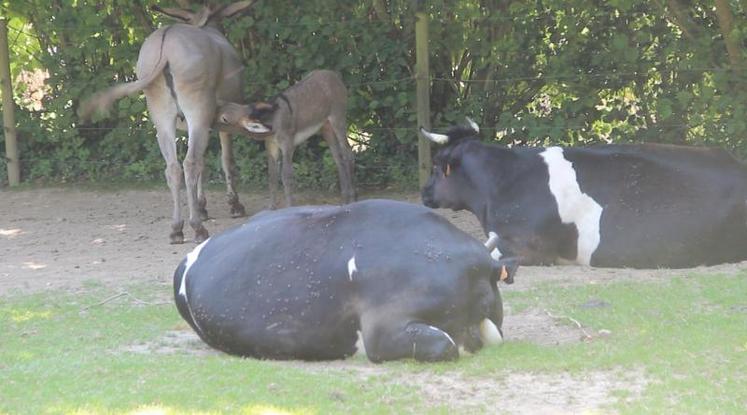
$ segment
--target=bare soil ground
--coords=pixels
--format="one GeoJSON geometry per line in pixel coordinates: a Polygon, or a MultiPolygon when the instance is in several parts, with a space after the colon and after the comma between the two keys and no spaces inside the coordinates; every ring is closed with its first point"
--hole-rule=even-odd
{"type": "MultiPolygon", "coordinates": [[[[76,291],[93,282],[118,292],[134,282],[151,282],[156,285],[170,286],[173,272],[177,264],[195,245],[190,242],[180,245],[169,245],[171,203],[167,190],[90,191],[67,188],[51,188],[17,191],[0,191],[0,297],[49,290],[76,291]]],[[[363,376],[381,376],[382,380],[416,385],[436,403],[446,403],[468,410],[479,403],[494,403],[504,410],[515,413],[574,413],[598,410],[615,400],[613,391],[624,389],[634,399],[647,382],[643,373],[600,372],[581,377],[525,373],[503,373],[489,379],[466,379],[459,375],[441,376],[417,374],[407,379],[386,379],[386,367],[375,366],[362,359],[352,359],[344,362],[318,363],[290,363],[308,370],[333,370],[352,371],[363,376]],[[512,398],[508,392],[516,385],[533,385],[512,398]]],[[[747,269],[747,262],[681,270],[602,269],[574,266],[552,267],[522,267],[513,286],[503,286],[503,291],[526,290],[546,282],[564,286],[627,280],[643,282],[681,275],[714,274],[732,274],[747,269]]],[[[508,340],[521,340],[547,345],[579,341],[587,335],[605,335],[598,333],[588,333],[566,318],[535,309],[512,313],[509,304],[505,327],[508,340]]],[[[190,331],[174,331],[151,344],[135,345],[116,352],[148,353],[212,353],[190,331]]],[[[205,224],[212,235],[247,219],[230,219],[223,193],[208,191],[208,210],[212,218],[205,224]]],[[[483,234],[476,219],[468,212],[439,211],[461,229],[482,240],[483,234]]],[[[268,206],[267,195],[263,192],[240,196],[250,216],[268,206]]],[[[299,194],[298,204],[338,203],[337,195],[299,194]]],[[[363,195],[363,197],[383,196],[418,203],[418,195],[414,193],[363,195]]],[[[185,238],[192,238],[192,230],[185,226],[185,238]]]]}
{"type": "MultiPolygon", "coordinates": [[[[116,287],[139,281],[170,284],[176,264],[196,246],[190,242],[180,245],[168,245],[168,234],[170,230],[171,201],[167,190],[90,191],[67,188],[50,188],[19,191],[0,190],[0,296],[51,289],[75,290],[90,281],[116,287]]],[[[595,283],[624,279],[640,281],[699,273],[732,274],[747,268],[747,262],[682,270],[664,270],[601,269],[576,266],[548,267],[522,267],[514,286],[504,286],[504,290],[523,290],[547,281],[565,285],[595,283]]],[[[211,218],[206,225],[211,235],[243,221],[247,218],[230,218],[223,193],[208,191],[208,208],[211,218]]],[[[461,229],[482,240],[484,236],[476,219],[469,212],[438,211],[461,229]]],[[[265,193],[240,195],[249,215],[259,212],[269,204],[265,193]]],[[[297,198],[299,204],[338,203],[337,195],[301,195],[297,198]]],[[[418,195],[413,193],[399,194],[367,195],[363,197],[382,196],[418,203],[418,195]]],[[[185,224],[185,239],[193,236],[191,229],[185,224]]]]}

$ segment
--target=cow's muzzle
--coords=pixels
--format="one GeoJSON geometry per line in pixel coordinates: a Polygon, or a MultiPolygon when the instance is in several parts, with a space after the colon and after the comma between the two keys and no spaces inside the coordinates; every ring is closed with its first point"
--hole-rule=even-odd
{"type": "Polygon", "coordinates": [[[434,196],[433,198],[433,193],[430,187],[426,187],[422,190],[421,195],[421,197],[422,203],[426,206],[430,208],[437,208],[439,207],[435,200],[434,196]]]}

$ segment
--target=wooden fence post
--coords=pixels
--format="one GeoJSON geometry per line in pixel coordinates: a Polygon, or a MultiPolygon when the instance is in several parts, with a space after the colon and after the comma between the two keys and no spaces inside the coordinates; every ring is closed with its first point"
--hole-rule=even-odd
{"type": "MultiPolygon", "coordinates": [[[[415,15],[416,19],[415,29],[416,47],[416,96],[417,118],[418,126],[430,130],[430,81],[429,66],[428,43],[428,16],[425,5],[425,0],[416,0],[416,11],[415,15]]],[[[418,132],[418,159],[419,183],[421,188],[425,185],[430,175],[432,164],[431,158],[430,141],[423,137],[418,132]]]]}
{"type": "Polygon", "coordinates": [[[7,33],[7,19],[0,19],[0,72],[2,95],[3,126],[5,141],[5,147],[8,176],[8,181],[10,186],[15,186],[19,184],[20,180],[20,167],[18,153],[14,109],[15,111],[12,88],[9,60],[9,49],[7,33]]]}

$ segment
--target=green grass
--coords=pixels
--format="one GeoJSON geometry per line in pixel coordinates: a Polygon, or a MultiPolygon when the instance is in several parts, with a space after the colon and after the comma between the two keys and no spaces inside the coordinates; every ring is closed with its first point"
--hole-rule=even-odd
{"type": "MultiPolygon", "coordinates": [[[[385,364],[383,375],[365,377],[348,370],[324,371],[222,355],[199,356],[184,354],[138,354],[121,351],[125,345],[158,340],[167,331],[184,326],[172,305],[136,305],[123,298],[83,310],[113,293],[91,284],[82,295],[49,293],[0,298],[0,414],[27,413],[31,414],[168,413],[358,413],[449,412],[449,408],[431,405],[415,385],[396,381],[400,377],[415,373],[449,374],[457,371],[465,378],[499,377],[511,372],[555,373],[568,372],[578,375],[608,369],[641,371],[649,381],[639,400],[618,403],[611,411],[626,413],[744,413],[747,405],[747,274],[733,276],[701,275],[654,283],[621,283],[565,288],[543,286],[527,292],[507,293],[505,301],[516,308],[538,307],[579,320],[591,334],[606,328],[612,335],[581,343],[548,347],[513,341],[452,363],[425,365],[405,361],[385,364]],[[608,307],[587,309],[579,306],[594,298],[610,303],[608,307]]],[[[138,284],[129,291],[146,300],[154,298],[153,288],[138,284]]],[[[519,391],[532,385],[513,385],[519,391]]]]}

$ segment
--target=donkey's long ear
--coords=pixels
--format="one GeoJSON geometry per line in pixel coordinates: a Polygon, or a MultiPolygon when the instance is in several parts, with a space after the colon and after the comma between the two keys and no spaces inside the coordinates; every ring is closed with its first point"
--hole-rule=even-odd
{"type": "Polygon", "coordinates": [[[242,1],[234,3],[223,8],[220,12],[220,17],[225,18],[229,18],[234,16],[248,9],[254,5],[258,0],[245,0],[247,1],[242,1]]]}
{"type": "Polygon", "coordinates": [[[175,8],[162,8],[156,5],[151,6],[151,10],[175,19],[179,20],[188,24],[193,18],[195,14],[187,10],[175,8]]]}

